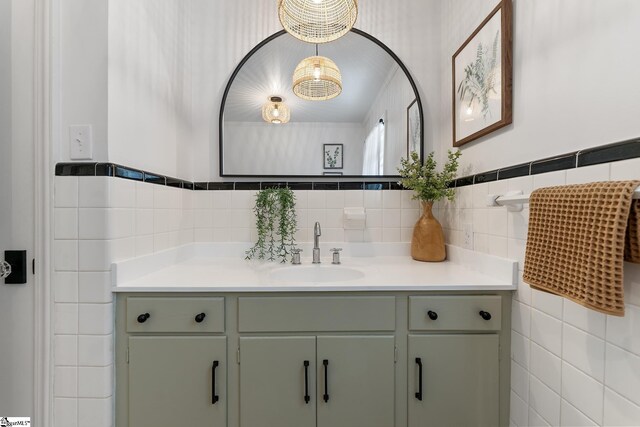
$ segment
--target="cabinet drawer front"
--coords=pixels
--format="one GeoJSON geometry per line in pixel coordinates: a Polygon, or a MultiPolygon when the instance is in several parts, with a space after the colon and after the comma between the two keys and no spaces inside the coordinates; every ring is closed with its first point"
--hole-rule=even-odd
{"type": "Polygon", "coordinates": [[[496,331],[501,329],[501,296],[427,296],[423,297],[409,297],[409,329],[414,330],[465,330],[496,331]]]}
{"type": "Polygon", "coordinates": [[[224,298],[199,297],[195,298],[171,297],[129,297],[126,304],[127,322],[127,332],[168,332],[172,333],[181,332],[224,332],[225,328],[224,303],[224,298]],[[147,319],[140,323],[139,316],[149,315],[147,319]]]}
{"type": "Polygon", "coordinates": [[[323,331],[327,332],[338,331],[395,331],[395,297],[247,297],[239,299],[239,332],[306,332],[323,331]]]}

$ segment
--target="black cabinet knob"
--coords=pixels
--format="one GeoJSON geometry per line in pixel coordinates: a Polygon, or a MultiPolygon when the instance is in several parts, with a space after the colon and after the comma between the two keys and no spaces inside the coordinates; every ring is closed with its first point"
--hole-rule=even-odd
{"type": "Polygon", "coordinates": [[[432,320],[437,320],[438,316],[439,315],[435,312],[430,310],[427,313],[428,317],[432,320]]]}
{"type": "Polygon", "coordinates": [[[483,319],[487,321],[491,319],[492,317],[490,313],[485,311],[480,311],[479,314],[483,319]]]}
{"type": "Polygon", "coordinates": [[[150,314],[148,313],[143,313],[145,314],[141,314],[137,317],[137,321],[140,323],[144,323],[150,316],[150,314]]]}
{"type": "Polygon", "coordinates": [[[205,313],[200,313],[195,316],[195,320],[197,323],[201,323],[205,319],[206,315],[205,313]]]}

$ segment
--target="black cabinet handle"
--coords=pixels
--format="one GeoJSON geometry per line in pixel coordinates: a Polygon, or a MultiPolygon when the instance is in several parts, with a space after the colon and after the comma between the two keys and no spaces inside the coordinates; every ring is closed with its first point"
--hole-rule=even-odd
{"type": "Polygon", "coordinates": [[[140,314],[137,318],[138,323],[142,323],[146,322],[146,320],[150,318],[150,314],[148,313],[143,313],[145,314],[140,314]]]}
{"type": "Polygon", "coordinates": [[[219,401],[219,397],[216,393],[215,387],[216,381],[216,369],[219,365],[219,361],[215,360],[214,359],[212,366],[212,404],[215,404],[214,405],[219,401]]]}
{"type": "Polygon", "coordinates": [[[329,361],[326,359],[323,360],[324,370],[324,377],[325,389],[323,397],[324,402],[328,402],[329,398],[328,389],[328,367],[329,361]]]}
{"type": "Polygon", "coordinates": [[[428,317],[432,320],[437,320],[438,318],[438,314],[436,312],[429,310],[427,313],[428,317]]]}
{"type": "Polygon", "coordinates": [[[206,316],[206,314],[204,313],[200,313],[195,316],[195,321],[198,323],[204,322],[203,321],[206,316]]]}
{"type": "Polygon", "coordinates": [[[305,404],[309,404],[310,398],[308,388],[308,372],[309,362],[310,361],[306,360],[303,362],[304,366],[305,387],[305,393],[304,398],[305,404]]]}
{"type": "Polygon", "coordinates": [[[491,319],[492,317],[490,313],[485,311],[480,311],[479,314],[483,319],[487,321],[491,319]]]}
{"type": "Polygon", "coordinates": [[[418,392],[415,393],[415,398],[422,402],[423,398],[423,367],[422,363],[421,358],[417,358],[416,357],[415,362],[418,366],[419,370],[418,376],[419,388],[418,392]]]}

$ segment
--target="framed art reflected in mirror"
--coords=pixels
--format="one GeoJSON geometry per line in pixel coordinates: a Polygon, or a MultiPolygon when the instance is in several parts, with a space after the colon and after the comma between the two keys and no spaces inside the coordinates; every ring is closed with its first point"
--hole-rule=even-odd
{"type": "Polygon", "coordinates": [[[323,169],[343,169],[343,144],[323,144],[323,169]]]}
{"type": "Polygon", "coordinates": [[[421,134],[421,130],[420,111],[419,111],[416,98],[415,98],[407,108],[407,158],[409,158],[412,152],[416,152],[420,154],[421,134]]]}

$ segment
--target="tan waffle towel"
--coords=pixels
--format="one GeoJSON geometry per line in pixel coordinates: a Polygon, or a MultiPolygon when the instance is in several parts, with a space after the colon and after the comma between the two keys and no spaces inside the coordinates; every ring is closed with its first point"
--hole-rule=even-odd
{"type": "Polygon", "coordinates": [[[634,200],[630,212],[625,243],[625,252],[624,257],[626,261],[640,264],[640,200],[634,200]]]}
{"type": "Polygon", "coordinates": [[[640,263],[640,213],[637,201],[633,201],[633,211],[630,216],[633,192],[640,185],[640,181],[618,181],[544,188],[534,191],[529,198],[530,214],[525,258],[524,279],[533,288],[563,296],[585,306],[604,313],[620,316],[624,315],[623,256],[628,254],[628,260],[640,263]],[[625,235],[629,241],[625,249],[625,235]]]}

